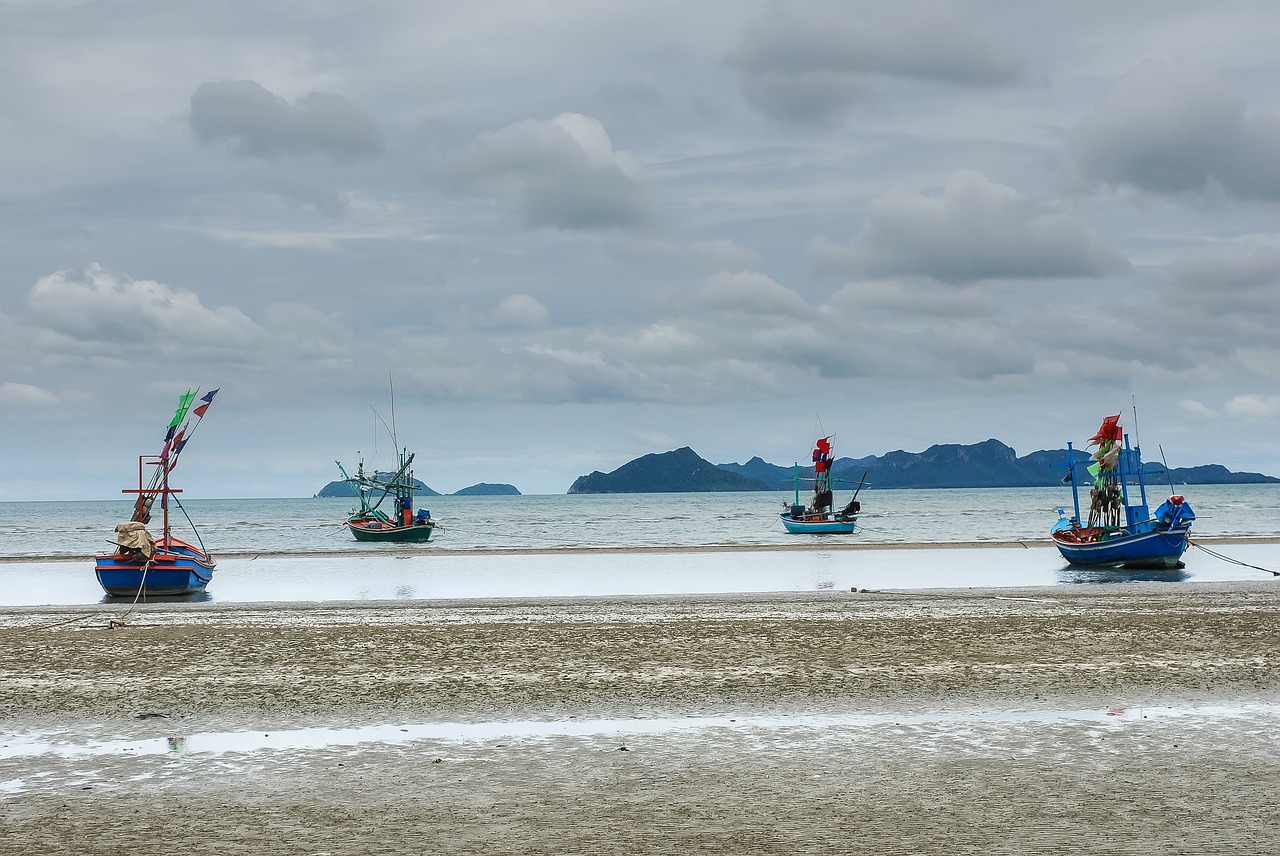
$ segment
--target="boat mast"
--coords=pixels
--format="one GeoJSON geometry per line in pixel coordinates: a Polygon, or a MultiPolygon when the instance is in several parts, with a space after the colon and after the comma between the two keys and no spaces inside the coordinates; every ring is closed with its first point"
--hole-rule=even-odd
{"type": "Polygon", "coordinates": [[[171,539],[169,516],[169,497],[170,491],[168,477],[170,468],[167,460],[162,458],[157,465],[162,469],[161,484],[162,521],[162,540],[166,545],[170,543],[171,539]]]}
{"type": "Polygon", "coordinates": [[[1067,445],[1068,449],[1068,474],[1072,488],[1074,511],[1074,520],[1076,525],[1079,525],[1080,518],[1080,508],[1078,488],[1078,484],[1074,472],[1074,453],[1072,441],[1068,441],[1067,445]]]}

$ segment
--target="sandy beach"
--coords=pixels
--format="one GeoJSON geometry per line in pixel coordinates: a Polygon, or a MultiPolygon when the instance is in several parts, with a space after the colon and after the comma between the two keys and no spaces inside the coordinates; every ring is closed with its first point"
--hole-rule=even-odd
{"type": "Polygon", "coordinates": [[[148,604],[127,615],[128,605],[0,608],[0,838],[23,853],[682,853],[1272,853],[1280,849],[1280,676],[1280,584],[1262,581],[954,590],[315,604],[148,604]]]}

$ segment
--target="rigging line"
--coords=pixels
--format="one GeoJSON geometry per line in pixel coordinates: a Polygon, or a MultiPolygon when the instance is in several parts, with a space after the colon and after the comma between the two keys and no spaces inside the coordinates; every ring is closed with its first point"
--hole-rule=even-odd
{"type": "Polygon", "coordinates": [[[1280,572],[1243,562],[1212,550],[1198,543],[1188,541],[1191,545],[1214,557],[1232,564],[1257,570],[1271,574],[1280,577],[1280,572]]]}
{"type": "Polygon", "coordinates": [[[394,397],[394,388],[392,374],[389,370],[388,375],[390,398],[392,422],[391,423],[391,434],[393,445],[398,453],[400,449],[396,432],[395,404],[394,397]]]}
{"type": "Polygon", "coordinates": [[[1158,448],[1161,456],[1161,460],[1165,470],[1166,479],[1169,485],[1171,495],[1177,492],[1173,482],[1172,475],[1163,451],[1162,444],[1158,444],[1158,448]]]}
{"type": "Polygon", "coordinates": [[[187,520],[200,546],[202,552],[209,558],[208,552],[203,543],[200,534],[185,509],[178,497],[174,494],[173,499],[175,503],[182,512],[184,516],[187,520]]]}

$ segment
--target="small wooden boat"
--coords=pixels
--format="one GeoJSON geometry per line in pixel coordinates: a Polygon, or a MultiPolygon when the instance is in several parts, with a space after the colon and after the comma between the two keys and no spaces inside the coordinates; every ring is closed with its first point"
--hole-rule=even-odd
{"type": "Polygon", "coordinates": [[[833,508],[833,500],[831,465],[833,461],[831,439],[830,435],[817,440],[812,456],[814,466],[813,493],[808,505],[801,504],[799,485],[802,480],[798,461],[795,466],[795,499],[780,516],[786,531],[795,534],[851,534],[856,530],[857,516],[861,508],[857,496],[865,482],[866,476],[865,472],[849,503],[837,512],[833,508]]]}
{"type": "Polygon", "coordinates": [[[121,491],[137,496],[131,520],[115,526],[115,553],[95,556],[95,575],[107,596],[138,599],[155,596],[188,596],[204,592],[214,573],[216,562],[206,549],[192,523],[196,545],[175,537],[171,531],[170,506],[175,505],[187,516],[176,496],[181,490],[171,487],[169,477],[195,428],[199,424],[218,390],[205,395],[191,412],[195,417],[194,424],[186,417],[198,391],[185,392],[167,432],[163,451],[157,456],[139,456],[138,488],[121,491]],[[161,536],[155,540],[147,529],[157,497],[161,508],[161,536]]]}
{"type": "Polygon", "coordinates": [[[352,485],[360,502],[360,507],[352,511],[344,523],[357,540],[365,542],[422,543],[429,540],[437,524],[431,517],[429,509],[413,509],[416,486],[410,467],[415,455],[401,450],[399,470],[385,481],[376,471],[372,476],[365,474],[363,461],[359,464],[356,477],[349,477],[339,462],[339,468],[347,482],[352,485]],[[388,498],[392,498],[392,514],[383,511],[381,505],[388,498]]]}
{"type": "Polygon", "coordinates": [[[1172,569],[1184,567],[1181,558],[1188,546],[1194,511],[1182,495],[1173,494],[1151,514],[1148,509],[1145,476],[1139,446],[1130,446],[1128,434],[1123,431],[1117,415],[1106,418],[1099,430],[1088,442],[1099,447],[1090,457],[1078,459],[1072,444],[1068,442],[1068,479],[1072,488],[1074,515],[1069,518],[1062,508],[1050,534],[1061,555],[1072,565],[1133,569],[1172,569]],[[1077,466],[1086,466],[1091,479],[1089,516],[1085,523],[1081,523],[1079,490],[1081,478],[1076,471],[1077,466]]]}

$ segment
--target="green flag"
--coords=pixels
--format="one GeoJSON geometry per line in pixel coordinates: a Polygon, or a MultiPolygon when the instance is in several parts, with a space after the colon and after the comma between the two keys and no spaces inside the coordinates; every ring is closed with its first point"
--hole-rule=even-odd
{"type": "Polygon", "coordinates": [[[189,390],[181,395],[179,405],[168,427],[173,428],[179,425],[185,418],[192,402],[197,394],[197,390],[189,390]]]}

